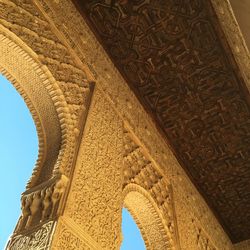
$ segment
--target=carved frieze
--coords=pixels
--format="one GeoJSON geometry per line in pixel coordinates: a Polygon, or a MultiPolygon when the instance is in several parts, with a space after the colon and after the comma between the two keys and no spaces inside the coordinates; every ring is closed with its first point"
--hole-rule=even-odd
{"type": "Polygon", "coordinates": [[[33,227],[52,219],[56,218],[59,215],[61,202],[60,202],[63,198],[68,181],[68,177],[62,175],[53,178],[53,179],[23,193],[21,200],[21,204],[22,214],[18,224],[14,233],[18,233],[29,230],[33,227]]]}
{"type": "Polygon", "coordinates": [[[8,245],[6,250],[35,250],[33,249],[40,250],[45,250],[49,249],[50,244],[55,223],[52,221],[50,221],[33,231],[28,233],[27,235],[22,235],[12,236],[10,243],[8,245]]]}
{"type": "Polygon", "coordinates": [[[249,95],[242,77],[232,56],[232,51],[225,41],[225,37],[221,29],[210,1],[199,0],[189,1],[152,1],[148,0],[130,1],[91,0],[82,2],[76,1],[81,12],[115,64],[136,94],[143,105],[150,113],[167,140],[171,145],[179,161],[215,212],[231,238],[235,242],[249,238],[250,233],[246,215],[249,217],[250,206],[249,199],[250,188],[248,184],[250,180],[249,163],[249,124],[250,120],[249,95]]]}

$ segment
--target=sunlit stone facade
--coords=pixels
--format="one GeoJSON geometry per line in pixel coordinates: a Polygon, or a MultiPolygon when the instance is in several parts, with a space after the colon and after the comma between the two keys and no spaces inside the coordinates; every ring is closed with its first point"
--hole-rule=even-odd
{"type": "MultiPolygon", "coordinates": [[[[8,250],[49,249],[67,250],[74,249],[119,249],[121,242],[121,213],[123,205],[128,208],[141,230],[147,249],[157,250],[166,249],[200,250],[211,249],[215,250],[250,249],[248,242],[234,246],[208,206],[181,167],[149,116],[137,99],[103,49],[71,1],[67,0],[0,0],[0,71],[11,81],[27,103],[36,124],[39,138],[39,157],[31,178],[21,199],[22,213],[7,247],[8,250]]],[[[227,13],[231,8],[222,1],[212,0],[218,13],[227,13]]],[[[226,26],[221,16],[222,27],[226,26]]]]}

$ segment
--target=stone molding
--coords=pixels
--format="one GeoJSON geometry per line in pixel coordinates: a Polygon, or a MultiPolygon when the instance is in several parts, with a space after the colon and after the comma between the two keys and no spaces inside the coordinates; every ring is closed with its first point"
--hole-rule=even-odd
{"type": "Polygon", "coordinates": [[[207,205],[176,160],[171,151],[159,133],[150,117],[144,110],[139,102],[109,58],[77,10],[70,1],[61,0],[57,3],[52,1],[42,0],[49,5],[50,10],[48,14],[60,31],[60,24],[65,24],[61,28],[71,47],[76,51],[78,56],[85,65],[98,87],[122,121],[127,123],[148,151],[158,166],[165,167],[161,170],[164,175],[171,183],[173,187],[173,194],[177,217],[181,248],[190,250],[192,249],[197,250],[197,245],[196,238],[191,236],[195,228],[192,222],[193,218],[201,223],[205,232],[213,238],[217,248],[222,249],[231,249],[232,245],[229,239],[219,224],[207,205]],[[187,230],[190,230],[190,234],[187,234],[187,230]]]}
{"type": "Polygon", "coordinates": [[[250,57],[249,50],[246,44],[245,40],[235,16],[229,0],[211,0],[212,5],[215,11],[220,22],[222,28],[226,36],[227,41],[231,49],[233,55],[240,69],[240,72],[244,79],[249,90],[250,88],[250,57]]]}
{"type": "Polygon", "coordinates": [[[53,234],[54,229],[56,224],[52,221],[51,221],[44,224],[39,228],[33,231],[23,235],[12,236],[11,240],[7,246],[6,250],[26,250],[28,249],[45,250],[49,249],[53,234]]]}
{"type": "MultiPolygon", "coordinates": [[[[0,18],[0,34],[4,33],[4,37],[14,37],[18,43],[12,46],[25,46],[21,51],[27,51],[28,56],[32,58],[32,65],[38,65],[37,71],[45,82],[55,108],[60,126],[62,145],[57,165],[68,167],[72,162],[72,146],[76,139],[79,132],[79,110],[84,109],[84,105],[73,103],[74,96],[80,97],[82,92],[87,99],[89,93],[88,85],[91,80],[95,80],[103,99],[110,104],[117,117],[126,124],[136,136],[144,148],[144,153],[154,165],[156,170],[166,181],[166,185],[171,183],[173,195],[173,205],[176,210],[177,224],[180,236],[181,249],[193,250],[205,249],[204,243],[212,249],[233,249],[230,241],[202,198],[179,165],[168,146],[162,138],[148,114],[144,110],[127,85],[71,2],[66,0],[55,1],[45,0],[23,1],[24,5],[29,6],[29,10],[33,9],[39,13],[34,19],[49,26],[54,25],[58,32],[55,36],[64,41],[62,43],[54,38],[60,49],[70,51],[65,57],[70,63],[75,62],[71,67],[60,62],[62,66],[61,71],[68,69],[81,74],[75,77],[77,82],[82,80],[84,84],[83,89],[76,87],[75,82],[72,88],[67,88],[68,81],[66,75],[64,80],[54,73],[59,69],[53,66],[56,60],[48,59],[48,55],[42,55],[29,45],[25,45],[24,40],[18,37],[18,32],[14,33],[16,25],[0,18]],[[42,9],[47,13],[46,17],[40,14],[42,9]],[[43,3],[47,4],[49,11],[45,8],[43,3]],[[13,28],[12,33],[7,28],[13,28]]],[[[54,249],[59,246],[63,249],[70,249],[66,242],[69,236],[73,246],[83,246],[78,249],[87,249],[92,247],[98,249],[98,244],[82,230],[71,220],[75,215],[71,212],[72,218],[64,217],[59,220],[58,232],[63,231],[64,240],[60,243],[55,235],[54,249]],[[80,237],[77,232],[82,233],[80,237]]],[[[36,117],[36,113],[21,87],[15,85],[24,98],[32,113],[39,131],[39,137],[44,135],[42,128],[42,122],[36,117]]],[[[15,6],[15,2],[22,5],[22,1],[12,1],[0,0],[0,14],[4,9],[1,4],[9,2],[11,6],[15,6]]],[[[5,69],[0,69],[14,84],[19,81],[14,79],[5,69]]],[[[45,150],[46,141],[41,137],[40,150],[45,150]]],[[[80,192],[75,186],[75,193],[72,197],[77,197],[80,192]]],[[[213,0],[214,6],[221,5],[218,0],[213,0]]],[[[35,179],[32,180],[28,187],[34,187],[35,179]]],[[[25,31],[24,27],[18,27],[19,31],[25,31]]],[[[40,162],[44,162],[41,152],[40,162]]],[[[158,215],[165,216],[161,211],[158,215]]],[[[128,183],[128,187],[135,184],[128,183]]]]}
{"type": "Polygon", "coordinates": [[[91,249],[98,250],[102,250],[102,248],[94,241],[92,237],[88,235],[85,231],[70,218],[65,216],[63,216],[59,218],[59,219],[55,233],[53,237],[53,242],[51,248],[53,250],[61,249],[62,250],[73,250],[77,249],[82,250],[88,250],[86,249],[93,250],[91,249]]]}

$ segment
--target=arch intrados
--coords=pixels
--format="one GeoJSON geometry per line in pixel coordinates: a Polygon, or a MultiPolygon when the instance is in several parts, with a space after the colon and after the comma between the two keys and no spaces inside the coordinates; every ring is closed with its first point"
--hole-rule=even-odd
{"type": "Polygon", "coordinates": [[[61,160],[59,156],[63,154],[60,151],[65,150],[64,140],[68,140],[65,135],[70,123],[68,115],[67,105],[62,92],[51,74],[48,70],[46,66],[40,64],[35,53],[14,34],[2,26],[0,24],[0,71],[14,86],[24,100],[31,113],[36,126],[39,143],[39,153],[37,162],[35,167],[35,171],[29,187],[34,186],[39,175],[39,181],[45,180],[49,176],[44,176],[50,173],[57,161],[61,160]],[[41,178],[41,166],[43,169],[41,178]]]}
{"type": "Polygon", "coordinates": [[[6,69],[4,69],[0,64],[0,74],[2,75],[12,84],[23,99],[25,102],[30,112],[32,117],[35,124],[36,129],[38,138],[39,146],[39,150],[38,155],[37,164],[42,164],[44,160],[44,155],[46,154],[46,150],[45,146],[46,146],[44,134],[43,127],[35,109],[31,101],[22,87],[17,81],[10,73],[8,73],[6,69]]]}
{"type": "Polygon", "coordinates": [[[171,238],[168,236],[167,227],[164,223],[164,219],[162,218],[161,213],[154,200],[148,192],[137,184],[128,184],[124,190],[124,207],[127,208],[133,217],[140,230],[146,246],[147,250],[154,249],[172,249],[171,247],[172,245],[171,238]]]}

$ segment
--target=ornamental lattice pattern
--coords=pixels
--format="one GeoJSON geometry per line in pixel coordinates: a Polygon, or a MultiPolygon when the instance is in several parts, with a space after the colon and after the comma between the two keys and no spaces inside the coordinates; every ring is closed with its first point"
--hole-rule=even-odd
{"type": "Polygon", "coordinates": [[[126,130],[124,132],[124,170],[123,168],[124,176],[124,182],[123,187],[124,189],[131,184],[135,184],[141,187],[149,193],[154,200],[163,216],[163,220],[166,225],[166,232],[162,231],[162,238],[166,233],[165,245],[164,247],[168,249],[177,249],[177,239],[176,235],[177,231],[177,225],[175,225],[175,216],[173,206],[173,200],[171,186],[167,180],[157,169],[155,165],[151,160],[149,156],[146,155],[142,146],[135,142],[131,133],[126,130]]]}
{"type": "Polygon", "coordinates": [[[8,246],[7,245],[7,250],[26,250],[30,249],[43,250],[49,249],[52,236],[54,227],[54,223],[55,222],[51,221],[43,225],[39,228],[30,232],[26,235],[22,235],[12,236],[12,238],[8,246]]]}
{"type": "MultiPolygon", "coordinates": [[[[77,128],[81,122],[79,118],[88,109],[87,105],[91,92],[89,83],[86,78],[85,72],[81,68],[75,60],[64,43],[59,39],[57,34],[47,19],[46,19],[37,6],[33,1],[25,0],[0,0],[0,25],[14,34],[32,50],[39,62],[47,68],[63,93],[63,95],[58,97],[59,93],[55,91],[51,98],[59,102],[65,99],[69,113],[67,117],[71,122],[71,129],[77,128]]],[[[70,155],[68,156],[67,163],[62,167],[64,173],[68,175],[70,174],[73,155],[73,146],[72,144],[68,150],[70,155]]],[[[52,172],[51,166],[45,166],[39,176],[39,183],[46,180],[51,176],[52,172]]],[[[73,138],[67,138],[67,142],[65,144],[74,143],[73,138]]],[[[33,177],[27,187],[34,186],[34,179],[33,177]]]]}
{"type": "Polygon", "coordinates": [[[174,150],[179,160],[217,215],[233,241],[237,242],[250,237],[250,229],[249,225],[250,215],[250,150],[250,127],[249,96],[242,79],[239,75],[237,68],[209,1],[199,0],[161,0],[109,1],[90,0],[90,1],[77,1],[91,26],[106,49],[111,58],[144,105],[151,113],[174,150]]]}

